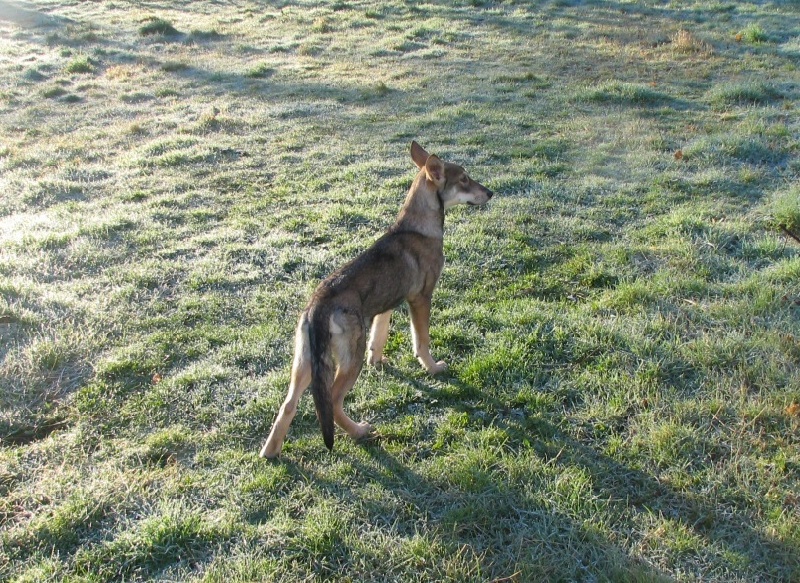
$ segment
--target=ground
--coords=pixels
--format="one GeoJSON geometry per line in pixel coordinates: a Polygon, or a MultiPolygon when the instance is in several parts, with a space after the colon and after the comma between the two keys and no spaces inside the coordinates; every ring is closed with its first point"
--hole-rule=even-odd
{"type": "Polygon", "coordinates": [[[371,581],[795,581],[800,579],[800,246],[788,233],[800,233],[800,36],[800,6],[789,0],[726,2],[708,0],[443,2],[131,2],[0,2],[0,580],[371,581]],[[304,398],[280,460],[268,463],[257,455],[287,388],[296,318],[319,279],[368,246],[393,220],[415,173],[408,151],[412,138],[443,158],[460,164],[497,194],[486,208],[454,208],[446,222],[446,264],[431,316],[433,355],[451,364],[448,373],[431,379],[412,357],[407,311],[395,313],[383,370],[365,370],[345,405],[354,418],[369,420],[379,430],[376,441],[357,445],[338,433],[333,454],[322,444],[311,400],[304,398]]]}

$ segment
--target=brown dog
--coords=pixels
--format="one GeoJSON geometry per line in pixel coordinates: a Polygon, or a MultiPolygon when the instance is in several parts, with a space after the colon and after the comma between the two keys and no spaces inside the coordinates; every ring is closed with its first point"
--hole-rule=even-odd
{"type": "Polygon", "coordinates": [[[295,354],[288,393],[260,455],[269,458],[278,457],[302,393],[310,384],[325,444],[331,450],[334,442],[334,421],[355,440],[370,435],[372,428],[367,422],[356,423],[343,412],[343,400],[354,384],[363,365],[366,343],[366,328],[371,324],[369,344],[369,362],[374,365],[382,363],[392,310],[405,300],[409,303],[415,355],[430,375],[446,370],[445,362],[434,360],[430,351],[429,324],[432,294],[443,267],[443,230],[445,209],[457,204],[483,205],[494,195],[490,190],[470,178],[463,168],[430,155],[416,142],[411,143],[411,157],[420,170],[407,195],[396,222],[373,246],[330,276],[318,286],[305,310],[300,317],[295,336],[295,354]]]}

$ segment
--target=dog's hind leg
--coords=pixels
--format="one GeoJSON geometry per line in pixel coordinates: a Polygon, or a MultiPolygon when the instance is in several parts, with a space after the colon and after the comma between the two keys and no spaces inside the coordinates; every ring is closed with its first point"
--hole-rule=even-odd
{"type": "Polygon", "coordinates": [[[414,354],[429,374],[437,374],[447,369],[447,364],[443,361],[434,361],[430,351],[430,345],[429,326],[431,307],[431,298],[421,296],[409,302],[411,318],[411,325],[414,348],[414,354]]]}
{"type": "Polygon", "coordinates": [[[386,359],[383,356],[383,351],[388,338],[390,321],[392,310],[377,315],[373,318],[369,342],[369,363],[375,366],[379,366],[385,363],[386,359]]]}
{"type": "Polygon", "coordinates": [[[371,425],[366,422],[357,423],[347,416],[343,409],[344,399],[355,383],[363,366],[366,345],[364,328],[360,317],[352,314],[339,313],[331,319],[339,326],[332,326],[331,344],[338,366],[331,390],[334,414],[334,420],[353,440],[359,440],[369,435],[372,431],[371,425]]]}
{"type": "Polygon", "coordinates": [[[276,458],[280,453],[290,425],[296,413],[299,400],[311,381],[311,369],[310,350],[308,336],[308,323],[304,313],[298,325],[295,338],[295,352],[289,389],[286,397],[280,409],[267,440],[260,453],[260,457],[276,458]]]}
{"type": "Polygon", "coordinates": [[[357,440],[365,438],[372,433],[373,429],[371,425],[365,421],[358,423],[352,420],[344,411],[343,406],[345,397],[354,385],[362,367],[363,361],[359,359],[347,368],[340,368],[337,372],[332,389],[332,393],[334,410],[334,420],[352,439],[357,440]]]}

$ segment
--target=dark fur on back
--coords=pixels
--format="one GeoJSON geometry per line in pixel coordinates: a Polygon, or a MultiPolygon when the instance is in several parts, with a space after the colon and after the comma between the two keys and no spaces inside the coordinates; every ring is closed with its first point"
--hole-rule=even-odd
{"type": "Polygon", "coordinates": [[[322,282],[309,302],[309,306],[325,304],[356,310],[362,318],[367,329],[373,315],[398,307],[407,297],[409,282],[419,278],[420,271],[430,273],[431,284],[435,283],[443,264],[442,240],[428,237],[414,232],[391,229],[377,240],[374,245],[332,274],[322,282]],[[434,259],[428,258],[433,253],[434,259]]]}

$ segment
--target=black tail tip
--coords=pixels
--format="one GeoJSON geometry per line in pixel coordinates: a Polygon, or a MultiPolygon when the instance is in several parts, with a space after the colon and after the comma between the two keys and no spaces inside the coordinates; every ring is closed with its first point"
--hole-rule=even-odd
{"type": "Polygon", "coordinates": [[[333,451],[334,441],[334,437],[331,433],[331,435],[325,435],[323,436],[324,442],[328,450],[331,452],[333,451]]]}

